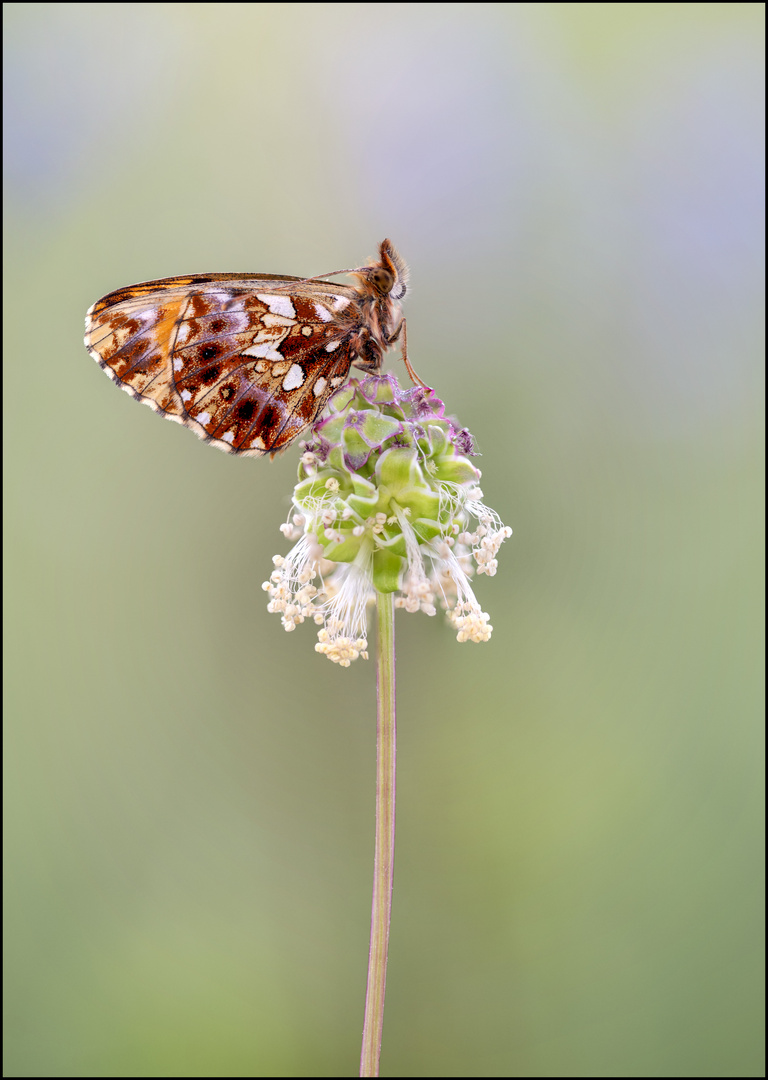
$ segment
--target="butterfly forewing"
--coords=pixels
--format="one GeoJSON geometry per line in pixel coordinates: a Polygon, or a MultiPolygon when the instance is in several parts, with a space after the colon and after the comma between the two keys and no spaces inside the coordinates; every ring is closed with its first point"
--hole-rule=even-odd
{"type": "Polygon", "coordinates": [[[361,360],[362,342],[373,335],[378,348],[388,346],[366,289],[320,281],[270,275],[206,274],[157,280],[117,290],[93,304],[86,317],[86,347],[107,374],[130,394],[162,414],[185,425],[221,449],[247,455],[271,454],[285,447],[316,419],[332,393],[347,380],[352,362],[371,370],[377,360],[361,360]]]}

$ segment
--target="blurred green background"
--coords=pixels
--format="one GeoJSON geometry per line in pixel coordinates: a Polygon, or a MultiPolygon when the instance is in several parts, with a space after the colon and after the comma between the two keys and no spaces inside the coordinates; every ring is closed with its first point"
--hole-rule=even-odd
{"type": "Polygon", "coordinates": [[[476,586],[495,629],[488,645],[459,645],[442,619],[398,614],[399,780],[398,843],[382,1076],[763,1076],[762,1056],[763,46],[763,4],[5,4],[5,210],[6,1076],[356,1076],[366,972],[372,868],[375,716],[373,663],[341,670],[314,652],[312,627],[284,634],[261,589],[276,551],[299,456],[294,448],[274,462],[231,459],[131,401],[101,374],[82,346],[84,310],[100,295],[136,280],[210,270],[314,274],[360,263],[389,235],[413,267],[407,333],[414,366],[477,437],[486,500],[514,530],[495,577],[476,586]]]}

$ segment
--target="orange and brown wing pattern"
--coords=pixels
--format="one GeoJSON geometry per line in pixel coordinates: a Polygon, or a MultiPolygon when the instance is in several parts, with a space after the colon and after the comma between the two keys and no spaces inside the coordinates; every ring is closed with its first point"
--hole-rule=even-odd
{"type": "Polygon", "coordinates": [[[400,303],[407,290],[408,268],[388,239],[379,244],[379,260],[367,266],[337,272],[354,274],[356,286],[338,285],[322,279],[260,274],[215,273],[159,279],[116,290],[93,304],[86,316],[85,346],[109,377],[128,393],[166,417],[190,428],[200,437],[229,452],[255,456],[282,450],[316,420],[333,392],[346,381],[352,364],[366,372],[379,373],[385,352],[402,336],[403,359],[414,382],[421,382],[408,362],[400,303]]]}
{"type": "Polygon", "coordinates": [[[264,275],[211,274],[163,279],[117,290],[95,303],[86,315],[86,347],[107,374],[126,391],[170,419],[182,423],[224,451],[256,456],[282,449],[313,422],[333,392],[346,381],[349,372],[351,331],[359,324],[355,309],[358,293],[351,287],[323,282],[264,275]]]}

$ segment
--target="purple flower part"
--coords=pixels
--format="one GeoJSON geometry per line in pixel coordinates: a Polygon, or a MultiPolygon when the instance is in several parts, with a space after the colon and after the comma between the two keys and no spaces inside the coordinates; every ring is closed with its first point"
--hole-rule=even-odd
{"type": "Polygon", "coordinates": [[[359,390],[363,397],[372,404],[385,404],[396,405],[398,400],[399,387],[395,378],[388,374],[383,375],[373,375],[365,378],[359,386],[359,390]],[[388,384],[389,390],[389,396],[382,394],[384,382],[388,384]]]}
{"type": "Polygon", "coordinates": [[[399,399],[400,404],[409,408],[414,418],[423,420],[428,418],[443,419],[445,410],[444,403],[430,391],[418,386],[400,392],[399,399]]]}
{"type": "Polygon", "coordinates": [[[325,439],[319,431],[315,427],[314,432],[314,438],[301,443],[303,451],[313,453],[320,462],[325,462],[332,448],[332,443],[325,439]]]}
{"type": "Polygon", "coordinates": [[[452,425],[452,440],[457,451],[461,454],[467,456],[479,456],[474,446],[474,440],[472,435],[468,429],[464,428],[457,430],[452,425]]]}
{"type": "Polygon", "coordinates": [[[363,468],[370,457],[373,450],[369,448],[359,448],[354,451],[344,449],[344,461],[347,468],[352,472],[356,472],[363,468]]]}
{"type": "MultiPolygon", "coordinates": [[[[369,375],[360,382],[353,380],[337,392],[347,396],[350,405],[356,393],[372,406],[371,411],[365,408],[349,412],[343,419],[343,429],[353,429],[361,441],[374,450],[388,439],[397,437],[394,433],[372,439],[370,427],[373,414],[388,415],[390,422],[402,416],[404,425],[409,428],[411,437],[418,440],[426,437],[426,431],[431,422],[443,427],[457,454],[468,456],[477,456],[471,433],[465,428],[459,428],[457,420],[445,414],[445,404],[428,388],[416,385],[403,390],[393,375],[369,375]]],[[[320,461],[326,461],[335,442],[322,434],[326,425],[335,424],[339,416],[338,412],[324,418],[315,424],[312,442],[305,447],[315,453],[320,461]]],[[[354,471],[363,467],[370,456],[360,444],[353,450],[349,445],[345,445],[345,457],[349,468],[354,471]]],[[[408,444],[408,437],[397,439],[397,444],[408,444]]],[[[398,434],[405,432],[402,423],[398,434]]]]}

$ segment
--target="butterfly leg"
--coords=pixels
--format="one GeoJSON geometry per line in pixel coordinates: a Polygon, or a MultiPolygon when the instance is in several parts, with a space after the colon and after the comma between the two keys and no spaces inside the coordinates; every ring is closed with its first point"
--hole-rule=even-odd
{"type": "Polygon", "coordinates": [[[406,320],[403,318],[394,333],[387,341],[388,346],[394,344],[400,339],[402,333],[402,358],[408,373],[414,384],[418,385],[431,392],[432,388],[427,385],[418,375],[413,368],[409,360],[407,353],[407,343],[406,320]]]}

